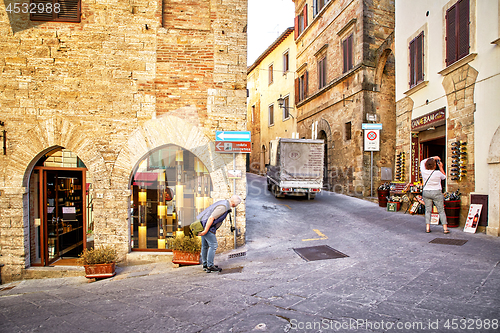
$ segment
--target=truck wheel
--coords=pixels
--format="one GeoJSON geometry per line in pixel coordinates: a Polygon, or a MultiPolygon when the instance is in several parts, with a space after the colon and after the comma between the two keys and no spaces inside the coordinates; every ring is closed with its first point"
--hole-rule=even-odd
{"type": "Polygon", "coordinates": [[[277,198],[281,197],[280,193],[278,189],[278,186],[274,185],[272,187],[272,191],[273,195],[277,198]]]}
{"type": "Polygon", "coordinates": [[[267,182],[267,190],[270,192],[272,192],[272,186],[269,181],[268,179],[267,182]]]}
{"type": "Polygon", "coordinates": [[[307,195],[307,199],[310,200],[314,200],[315,196],[315,194],[308,193],[307,195]]]}

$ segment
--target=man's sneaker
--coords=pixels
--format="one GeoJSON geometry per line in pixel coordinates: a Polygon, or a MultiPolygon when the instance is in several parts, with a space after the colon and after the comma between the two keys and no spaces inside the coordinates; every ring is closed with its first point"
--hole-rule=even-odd
{"type": "Polygon", "coordinates": [[[207,267],[206,270],[207,273],[215,272],[219,272],[223,270],[222,269],[215,265],[213,266],[207,267]]]}
{"type": "MultiPolygon", "coordinates": [[[[207,266],[205,263],[203,266],[203,270],[206,271],[207,271],[207,266]]],[[[215,264],[214,267],[218,268],[217,264],[216,266],[215,264]]]]}

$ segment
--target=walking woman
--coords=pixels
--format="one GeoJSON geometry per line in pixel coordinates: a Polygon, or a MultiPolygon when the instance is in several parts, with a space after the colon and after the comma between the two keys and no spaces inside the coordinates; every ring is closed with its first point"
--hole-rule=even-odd
{"type": "Polygon", "coordinates": [[[431,232],[430,227],[430,223],[433,204],[436,206],[439,214],[440,220],[443,226],[443,231],[446,235],[450,232],[448,229],[446,216],[444,208],[444,197],[442,191],[441,180],[446,179],[446,175],[439,157],[435,156],[424,160],[420,164],[421,175],[422,173],[422,179],[424,183],[422,195],[425,205],[425,213],[426,231],[427,233],[431,232]],[[436,170],[436,164],[439,169],[440,170],[436,170]]]}

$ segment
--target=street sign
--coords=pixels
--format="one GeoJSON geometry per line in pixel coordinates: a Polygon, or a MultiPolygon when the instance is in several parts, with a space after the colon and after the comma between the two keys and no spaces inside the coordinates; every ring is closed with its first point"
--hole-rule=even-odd
{"type": "Polygon", "coordinates": [[[250,153],[251,151],[251,142],[233,142],[221,141],[217,141],[215,145],[215,151],[221,153],[250,153]]]}
{"type": "Polygon", "coordinates": [[[380,149],[380,131],[377,129],[371,129],[369,130],[364,130],[364,151],[379,151],[380,149]]]}
{"type": "Polygon", "coordinates": [[[222,141],[243,142],[250,142],[251,140],[251,132],[249,131],[216,131],[216,141],[222,141]]]}
{"type": "Polygon", "coordinates": [[[381,130],[382,128],[382,124],[380,123],[362,123],[362,129],[365,130],[381,130]]]}

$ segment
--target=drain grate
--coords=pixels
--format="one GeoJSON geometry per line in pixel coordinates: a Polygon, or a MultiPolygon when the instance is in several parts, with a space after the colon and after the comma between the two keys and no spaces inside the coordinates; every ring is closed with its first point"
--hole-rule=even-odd
{"type": "Polygon", "coordinates": [[[342,253],[334,249],[327,245],[322,245],[320,246],[316,246],[300,248],[294,248],[293,250],[301,257],[306,261],[310,261],[330,259],[334,259],[348,257],[348,255],[342,253]]]}
{"type": "Polygon", "coordinates": [[[237,273],[241,273],[243,268],[242,266],[239,267],[227,268],[222,269],[222,271],[218,273],[220,274],[228,274],[237,273]]]}
{"type": "Polygon", "coordinates": [[[454,245],[461,246],[465,244],[468,240],[458,239],[440,238],[436,238],[432,240],[428,243],[439,244],[450,245],[454,245]]]}
{"type": "Polygon", "coordinates": [[[246,256],[246,252],[239,252],[241,253],[236,253],[228,255],[228,257],[229,259],[234,258],[246,256]]]}

